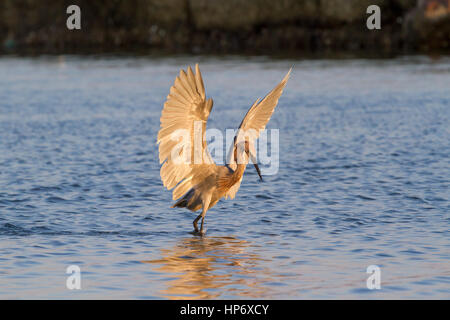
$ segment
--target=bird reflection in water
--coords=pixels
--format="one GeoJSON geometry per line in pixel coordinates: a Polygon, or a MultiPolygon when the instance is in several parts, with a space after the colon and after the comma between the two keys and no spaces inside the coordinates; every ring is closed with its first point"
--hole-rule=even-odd
{"type": "Polygon", "coordinates": [[[195,237],[183,239],[172,248],[162,250],[162,259],[141,262],[154,264],[155,270],[175,276],[166,281],[166,288],[161,292],[162,296],[171,299],[205,299],[224,298],[237,295],[247,298],[259,298],[266,297],[269,293],[263,283],[271,281],[269,272],[259,265],[263,260],[255,254],[247,253],[250,246],[249,242],[232,237],[220,237],[204,238],[195,237]]]}

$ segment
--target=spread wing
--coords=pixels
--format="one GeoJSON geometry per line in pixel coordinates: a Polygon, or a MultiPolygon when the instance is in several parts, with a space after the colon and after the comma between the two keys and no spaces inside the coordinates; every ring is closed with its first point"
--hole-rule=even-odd
{"type": "Polygon", "coordinates": [[[206,99],[203,80],[197,63],[195,67],[195,75],[189,66],[186,72],[180,69],[180,74],[176,78],[165,103],[160,120],[160,128],[157,139],[159,146],[159,160],[162,165],[160,173],[163,184],[169,190],[176,186],[173,192],[173,200],[177,199],[183,195],[201,179],[213,171],[215,165],[208,151],[205,136],[207,120],[213,105],[212,99],[206,99]]]}
{"type": "Polygon", "coordinates": [[[279,84],[268,94],[267,94],[263,100],[258,99],[251,107],[242,121],[239,127],[238,134],[243,133],[249,134],[253,140],[253,143],[259,136],[260,130],[264,130],[274,111],[279,99],[288,80],[292,69],[292,67],[279,84]]]}
{"type": "MultiPolygon", "coordinates": [[[[244,137],[249,139],[250,145],[253,145],[255,141],[259,136],[261,130],[264,130],[273,113],[284,88],[286,85],[292,70],[292,67],[279,84],[268,94],[262,100],[258,99],[255,102],[250,108],[240,125],[233,144],[228,155],[227,162],[232,169],[236,169],[236,164],[234,160],[234,149],[235,151],[237,141],[240,141],[240,138],[244,137]]],[[[242,179],[242,178],[231,188],[224,197],[233,199],[240,186],[242,179]]]]}

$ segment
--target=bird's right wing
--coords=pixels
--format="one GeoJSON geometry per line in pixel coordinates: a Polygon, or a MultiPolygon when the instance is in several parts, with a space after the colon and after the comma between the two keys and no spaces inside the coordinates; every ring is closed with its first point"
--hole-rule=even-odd
{"type": "Polygon", "coordinates": [[[215,165],[208,151],[205,138],[206,123],[213,105],[212,99],[206,99],[203,80],[197,63],[194,74],[189,66],[187,72],[181,70],[172,87],[162,110],[160,129],[158,133],[157,143],[159,144],[159,160],[162,165],[160,173],[163,184],[169,190],[177,186],[173,192],[173,199],[176,200],[184,194],[200,180],[211,172],[215,165]]]}

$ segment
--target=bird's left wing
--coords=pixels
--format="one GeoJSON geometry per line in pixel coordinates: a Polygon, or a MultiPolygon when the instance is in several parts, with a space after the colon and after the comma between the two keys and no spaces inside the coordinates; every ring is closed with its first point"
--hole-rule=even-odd
{"type": "MultiPolygon", "coordinates": [[[[236,166],[234,159],[234,152],[238,141],[248,138],[251,145],[253,145],[255,141],[259,136],[261,130],[264,130],[272,115],[285,86],[289,78],[292,68],[291,68],[279,84],[271,91],[262,100],[258,99],[255,102],[250,108],[241,123],[235,138],[235,142],[231,148],[228,157],[227,162],[234,170],[236,166]]],[[[229,189],[225,197],[233,199],[240,186],[242,180],[242,176],[240,181],[229,189]]]]}
{"type": "Polygon", "coordinates": [[[276,106],[285,86],[289,78],[292,68],[291,68],[282,80],[270,93],[265,96],[263,100],[258,99],[251,107],[242,121],[239,127],[237,135],[241,132],[251,135],[250,137],[255,141],[259,136],[260,130],[264,130],[273,113],[276,106]]]}
{"type": "Polygon", "coordinates": [[[208,151],[204,137],[207,120],[213,105],[212,99],[206,99],[203,80],[197,63],[195,76],[190,67],[185,71],[181,70],[172,87],[162,110],[160,129],[158,133],[157,143],[159,144],[159,160],[162,165],[160,173],[164,186],[169,190],[177,186],[173,192],[173,199],[176,200],[189,190],[199,178],[213,169],[214,163],[208,151]]]}

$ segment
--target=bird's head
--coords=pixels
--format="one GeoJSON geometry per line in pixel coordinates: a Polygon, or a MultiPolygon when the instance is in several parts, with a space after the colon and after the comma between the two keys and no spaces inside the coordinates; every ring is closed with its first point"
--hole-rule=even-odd
{"type": "Polygon", "coordinates": [[[236,144],[236,148],[234,150],[234,157],[235,161],[239,164],[247,164],[250,158],[259,176],[261,181],[263,180],[262,177],[261,172],[257,163],[257,160],[255,156],[256,155],[256,151],[254,147],[254,144],[252,143],[247,139],[246,140],[239,142],[236,144]]]}

